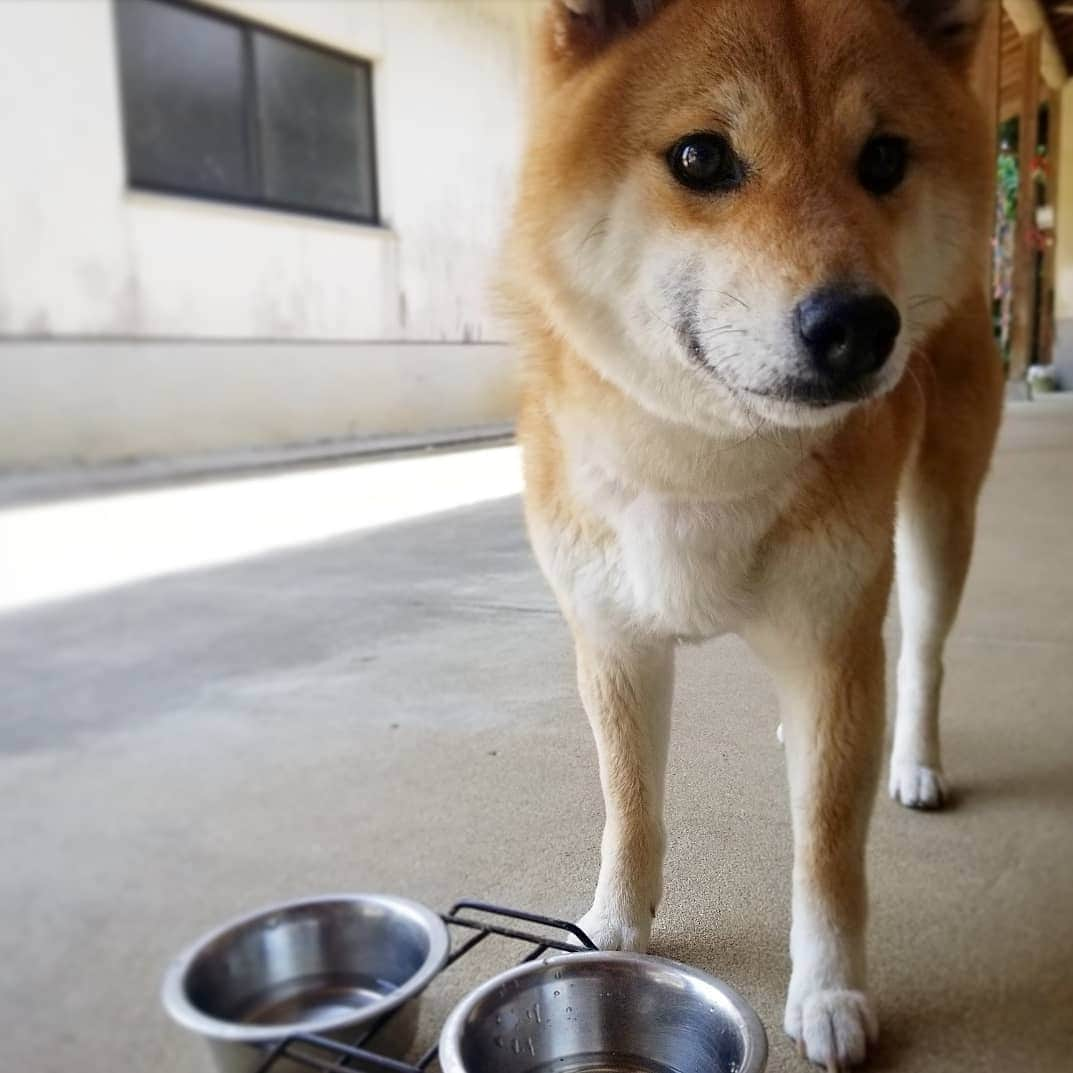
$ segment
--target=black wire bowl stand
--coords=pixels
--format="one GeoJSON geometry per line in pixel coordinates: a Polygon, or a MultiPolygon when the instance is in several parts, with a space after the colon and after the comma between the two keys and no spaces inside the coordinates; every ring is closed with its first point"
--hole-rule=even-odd
{"type": "MultiPolygon", "coordinates": [[[[452,948],[439,976],[491,936],[506,938],[531,947],[518,965],[535,961],[549,951],[575,953],[597,950],[596,946],[576,924],[480,901],[464,900],[456,903],[442,918],[447,926],[467,935],[455,946],[452,931],[452,948]],[[547,934],[517,926],[524,924],[544,929],[547,934]],[[479,913],[484,920],[465,915],[479,913]]],[[[438,1057],[438,1044],[431,1047],[413,1065],[391,1058],[368,1049],[378,1035],[401,1011],[401,1007],[384,1015],[350,1044],[317,1035],[293,1035],[273,1045],[254,1073],[268,1073],[284,1061],[321,1073],[339,1073],[343,1071],[364,1071],[368,1073],[425,1073],[438,1057]]]]}

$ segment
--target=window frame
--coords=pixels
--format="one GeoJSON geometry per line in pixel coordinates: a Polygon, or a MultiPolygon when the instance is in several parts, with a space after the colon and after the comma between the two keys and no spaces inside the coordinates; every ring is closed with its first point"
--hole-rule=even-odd
{"type": "Polygon", "coordinates": [[[274,199],[263,195],[252,197],[236,194],[208,192],[173,183],[141,180],[133,177],[127,137],[128,105],[119,70],[122,59],[118,9],[123,4],[140,0],[114,0],[113,31],[116,53],[118,91],[123,128],[122,135],[126,189],[164,194],[219,204],[227,204],[295,215],[352,223],[375,228],[384,228],[380,200],[378,144],[375,109],[375,65],[371,60],[296,34],[257,22],[194,0],[158,0],[154,1],[232,26],[240,32],[243,64],[242,81],[243,143],[251,175],[258,186],[263,189],[263,168],[260,149],[258,76],[254,52],[254,33],[260,33],[281,39],[344,62],[366,73],[369,90],[365,98],[371,155],[369,163],[372,211],[369,215],[303,205],[274,199]]]}

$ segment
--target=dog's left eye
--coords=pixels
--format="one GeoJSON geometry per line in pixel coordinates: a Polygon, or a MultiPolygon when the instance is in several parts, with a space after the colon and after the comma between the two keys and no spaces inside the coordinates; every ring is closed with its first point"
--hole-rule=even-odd
{"type": "Polygon", "coordinates": [[[700,192],[713,192],[730,189],[741,184],[743,173],[741,163],[724,137],[711,133],[693,133],[679,140],[668,152],[668,164],[677,181],[688,188],[700,192]]]}
{"type": "Polygon", "coordinates": [[[871,139],[863,149],[858,162],[858,178],[865,189],[878,196],[890,193],[902,183],[906,174],[909,156],[907,143],[904,139],[890,136],[882,136],[871,139]]]}

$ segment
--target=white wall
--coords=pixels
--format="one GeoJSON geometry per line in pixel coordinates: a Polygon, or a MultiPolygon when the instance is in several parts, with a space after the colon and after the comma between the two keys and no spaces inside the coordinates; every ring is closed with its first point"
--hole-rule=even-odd
{"type": "Polygon", "coordinates": [[[507,347],[492,344],[324,343],[285,340],[274,343],[122,341],[77,341],[6,342],[2,350],[13,359],[0,365],[0,458],[17,467],[31,467],[41,459],[71,459],[70,444],[79,444],[78,462],[125,461],[153,457],[182,458],[214,452],[246,452],[249,448],[315,444],[364,437],[420,437],[501,424],[514,412],[515,363],[507,347]]]}
{"type": "Polygon", "coordinates": [[[0,15],[0,466],[111,459],[208,449],[222,443],[251,447],[509,420],[514,397],[515,359],[504,347],[453,349],[440,370],[436,348],[401,347],[392,353],[355,346],[327,347],[311,362],[303,349],[266,348],[263,361],[215,343],[269,340],[467,344],[499,341],[503,334],[490,311],[489,282],[511,190],[521,133],[528,30],[539,5],[529,0],[211,0],[215,5],[373,61],[383,229],[126,189],[112,0],[2,0],[0,15]],[[97,344],[81,355],[69,345],[36,355],[35,343],[106,338],[147,341],[144,361],[136,350],[97,344]],[[165,386],[146,413],[124,419],[154,394],[153,377],[165,386]],[[187,340],[180,350],[159,349],[160,340],[187,340]],[[183,363],[183,370],[165,370],[162,355],[183,363]],[[369,406],[370,399],[394,400],[382,411],[369,406]],[[317,378],[295,394],[301,378],[317,378]]]}
{"type": "Polygon", "coordinates": [[[373,60],[384,230],[126,190],[111,0],[5,0],[0,6],[0,140],[3,149],[0,208],[0,335],[92,335],[449,340],[489,339],[499,335],[487,311],[487,279],[509,194],[520,129],[523,59],[531,4],[456,0],[217,0],[217,5],[373,60]]]}

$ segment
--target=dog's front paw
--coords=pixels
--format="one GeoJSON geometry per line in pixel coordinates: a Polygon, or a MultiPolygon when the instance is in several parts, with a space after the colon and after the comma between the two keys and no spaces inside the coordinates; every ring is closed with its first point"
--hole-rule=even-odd
{"type": "Polygon", "coordinates": [[[604,905],[597,901],[589,911],[576,923],[599,949],[605,951],[622,951],[643,953],[648,949],[653,915],[648,911],[633,913],[604,905]]]}
{"type": "Polygon", "coordinates": [[[806,995],[800,1000],[791,997],[786,1007],[785,1028],[788,1035],[797,1042],[799,1051],[802,1056],[834,1073],[864,1062],[869,1043],[875,1043],[878,1037],[878,1023],[868,998],[863,992],[851,990],[819,990],[806,995]]]}
{"type": "Polygon", "coordinates": [[[909,808],[921,810],[933,810],[941,808],[948,798],[948,789],[944,775],[939,769],[929,767],[910,761],[893,761],[891,767],[889,785],[889,792],[892,799],[909,808]]]}

